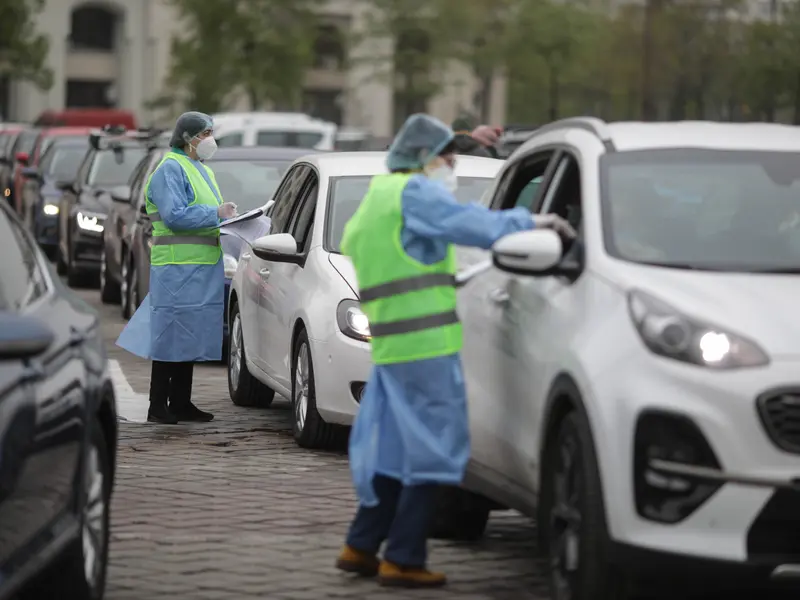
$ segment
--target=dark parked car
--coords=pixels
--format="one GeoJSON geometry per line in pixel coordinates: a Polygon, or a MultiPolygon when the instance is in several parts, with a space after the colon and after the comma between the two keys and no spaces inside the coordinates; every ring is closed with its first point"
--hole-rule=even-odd
{"type": "Polygon", "coordinates": [[[20,204],[22,199],[17,196],[17,189],[19,189],[22,179],[22,171],[35,145],[37,139],[40,133],[40,129],[27,127],[18,132],[9,151],[11,173],[9,182],[10,192],[9,199],[17,214],[21,214],[20,204]]]}
{"type": "MultiPolygon", "coordinates": [[[[240,213],[265,205],[272,197],[285,171],[296,158],[309,154],[308,149],[263,147],[221,148],[207,164],[213,170],[224,199],[237,204],[240,213]]],[[[127,261],[123,261],[123,285],[122,314],[126,319],[131,316],[149,290],[150,264],[150,254],[152,227],[146,216],[144,200],[144,185],[160,159],[151,161],[149,169],[141,172],[138,181],[132,184],[133,200],[136,204],[140,219],[134,229],[127,261]]],[[[227,302],[231,279],[236,270],[242,242],[238,237],[222,234],[221,239],[225,272],[225,312],[227,316],[227,302]]],[[[226,320],[224,333],[226,341],[228,332],[226,320]]]]}
{"type": "Polygon", "coordinates": [[[114,482],[118,430],[116,402],[100,332],[99,315],[62,285],[41,251],[9,207],[0,202],[0,250],[4,259],[0,268],[0,600],[60,598],[79,600],[102,599],[108,554],[110,499],[114,482]]]}
{"type": "Polygon", "coordinates": [[[162,159],[168,145],[168,139],[157,137],[149,141],[147,154],[135,168],[127,185],[115,187],[110,190],[112,205],[106,221],[103,237],[103,249],[101,257],[100,280],[101,301],[105,303],[123,303],[123,314],[130,315],[129,306],[138,306],[139,299],[135,297],[131,298],[127,271],[123,274],[123,260],[130,252],[133,231],[143,218],[137,197],[143,196],[143,187],[146,179],[162,159]]]}
{"type": "Polygon", "coordinates": [[[90,147],[85,135],[82,139],[56,138],[49,146],[40,159],[38,167],[28,167],[22,171],[28,180],[23,188],[25,212],[23,218],[27,229],[33,233],[37,242],[49,256],[54,257],[58,240],[58,219],[60,198],[63,193],[59,186],[72,181],[76,178],[78,169],[90,147]]]}
{"type": "Polygon", "coordinates": [[[60,186],[63,192],[59,206],[58,243],[56,258],[59,274],[66,275],[70,286],[80,285],[88,279],[99,275],[105,221],[112,202],[108,193],[110,189],[128,182],[135,168],[147,152],[147,148],[139,138],[132,135],[113,132],[89,135],[90,148],[78,170],[76,179],[60,186]]]}

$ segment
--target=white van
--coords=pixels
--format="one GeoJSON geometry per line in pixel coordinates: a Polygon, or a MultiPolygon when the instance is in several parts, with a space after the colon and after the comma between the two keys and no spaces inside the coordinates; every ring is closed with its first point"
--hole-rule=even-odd
{"type": "Polygon", "coordinates": [[[214,120],[214,133],[219,147],[261,146],[306,148],[325,151],[334,149],[337,128],[336,124],[314,118],[302,113],[260,112],[246,112],[244,113],[219,113],[212,116],[214,120]]]}

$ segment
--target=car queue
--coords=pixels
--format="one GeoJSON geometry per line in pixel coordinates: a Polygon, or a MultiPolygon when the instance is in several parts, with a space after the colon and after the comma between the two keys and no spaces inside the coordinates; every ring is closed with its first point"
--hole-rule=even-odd
{"type": "MultiPolygon", "coordinates": [[[[510,235],[489,251],[459,249],[459,265],[471,275],[459,292],[459,310],[465,333],[463,359],[469,397],[471,459],[461,488],[442,488],[434,533],[446,538],[479,539],[493,510],[512,508],[536,520],[556,599],[619,600],[636,587],[643,574],[711,567],[759,581],[794,586],[800,578],[800,354],[793,332],[798,326],[793,307],[800,254],[798,183],[792,166],[800,154],[800,132],[792,127],[724,124],[611,124],[585,118],[557,121],[531,132],[505,160],[459,157],[457,200],[477,201],[495,210],[525,205],[534,215],[559,214],[580,233],[572,242],[544,229],[510,235]]],[[[244,210],[269,204],[270,232],[250,244],[222,234],[226,282],[227,374],[231,401],[240,406],[269,408],[276,393],[292,403],[294,440],[306,448],[331,448],[344,439],[357,411],[369,368],[370,325],[361,309],[352,263],[338,250],[345,222],[355,213],[373,175],[385,172],[384,152],[307,153],[306,149],[223,148],[210,160],[224,198],[244,210]]],[[[54,244],[59,272],[75,285],[97,281],[103,302],[120,304],[123,317],[129,318],[147,293],[151,226],[144,210],[144,184],[167,150],[162,136],[109,130],[86,141],[55,138],[33,170],[18,171],[29,183],[31,218],[23,221],[43,247],[54,244]]],[[[14,150],[32,152],[37,139],[17,138],[14,150]]],[[[29,206],[11,186],[15,206],[29,206]]]]}

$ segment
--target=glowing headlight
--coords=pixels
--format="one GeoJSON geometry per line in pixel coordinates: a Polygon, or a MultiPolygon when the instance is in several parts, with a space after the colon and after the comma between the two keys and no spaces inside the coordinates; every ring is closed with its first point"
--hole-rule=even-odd
{"type": "Polygon", "coordinates": [[[648,349],[661,356],[700,366],[717,369],[730,369],[768,365],[769,359],[765,352],[755,343],[740,336],[720,329],[712,325],[695,320],[680,313],[665,303],[641,291],[632,291],[629,295],[629,311],[637,330],[648,349]]]}
{"type": "Polygon", "coordinates": [[[104,227],[97,215],[91,215],[78,212],[76,216],[77,223],[80,228],[84,230],[99,233],[104,231],[104,227]]]}
{"type": "Polygon", "coordinates": [[[44,214],[50,216],[54,216],[59,214],[59,208],[57,205],[49,204],[45,204],[43,208],[44,214]]]}
{"type": "Polygon", "coordinates": [[[341,301],[337,309],[337,323],[341,331],[349,337],[362,341],[369,341],[371,335],[368,320],[366,316],[360,308],[359,303],[354,300],[348,299],[341,301]]]}
{"type": "Polygon", "coordinates": [[[3,194],[5,198],[10,197],[11,193],[11,189],[10,188],[6,188],[3,190],[3,194]]]}
{"type": "Polygon", "coordinates": [[[237,270],[238,264],[238,260],[232,256],[224,253],[223,258],[224,272],[224,276],[229,279],[233,278],[237,270]]]}

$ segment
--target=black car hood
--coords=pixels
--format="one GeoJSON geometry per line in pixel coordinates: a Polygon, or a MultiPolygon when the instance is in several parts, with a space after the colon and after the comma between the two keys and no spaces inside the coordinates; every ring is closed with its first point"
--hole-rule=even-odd
{"type": "Polygon", "coordinates": [[[112,205],[112,201],[109,194],[106,190],[98,189],[91,189],[82,191],[75,207],[75,211],[83,210],[102,215],[106,215],[110,212],[112,205]]]}

